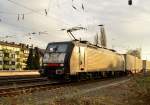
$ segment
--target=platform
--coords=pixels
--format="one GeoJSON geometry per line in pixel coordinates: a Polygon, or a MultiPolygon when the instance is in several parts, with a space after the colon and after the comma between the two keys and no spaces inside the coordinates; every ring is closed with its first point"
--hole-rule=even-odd
{"type": "Polygon", "coordinates": [[[7,76],[29,76],[36,75],[40,75],[38,71],[39,70],[23,70],[21,71],[0,71],[0,77],[7,76]]]}

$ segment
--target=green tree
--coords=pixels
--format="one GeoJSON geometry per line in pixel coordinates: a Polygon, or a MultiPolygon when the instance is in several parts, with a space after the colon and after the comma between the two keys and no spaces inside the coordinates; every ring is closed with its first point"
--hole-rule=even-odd
{"type": "Polygon", "coordinates": [[[34,57],[33,61],[34,69],[39,69],[40,67],[40,56],[39,49],[40,48],[36,47],[34,49],[34,57]]]}
{"type": "Polygon", "coordinates": [[[30,48],[29,51],[29,55],[27,61],[27,69],[31,70],[34,69],[34,65],[33,60],[34,59],[33,54],[33,48],[30,48]]]}

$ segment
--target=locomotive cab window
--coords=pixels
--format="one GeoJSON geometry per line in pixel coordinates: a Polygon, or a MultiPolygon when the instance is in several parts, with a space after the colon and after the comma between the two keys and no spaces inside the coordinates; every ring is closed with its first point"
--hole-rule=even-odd
{"type": "Polygon", "coordinates": [[[68,44],[63,43],[65,44],[60,43],[56,43],[54,44],[49,44],[47,47],[45,55],[44,53],[44,57],[43,61],[46,63],[64,63],[64,61],[66,53],[68,46],[68,44]]]}
{"type": "Polygon", "coordinates": [[[55,53],[56,52],[65,53],[67,49],[68,44],[67,46],[67,44],[49,44],[46,50],[46,52],[54,52],[55,53]]]}

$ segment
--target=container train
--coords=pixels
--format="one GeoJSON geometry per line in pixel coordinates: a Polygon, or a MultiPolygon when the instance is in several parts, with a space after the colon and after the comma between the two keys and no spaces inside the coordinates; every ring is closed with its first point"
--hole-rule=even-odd
{"type": "Polygon", "coordinates": [[[43,62],[43,69],[40,71],[41,75],[46,76],[50,78],[57,79],[79,79],[92,78],[96,78],[108,76],[113,76],[124,75],[130,73],[137,73],[142,71],[143,70],[150,70],[150,62],[145,60],[144,61],[134,56],[126,54],[120,54],[113,50],[105,48],[100,47],[89,43],[90,42],[84,41],[68,41],[66,42],[56,42],[50,43],[48,44],[44,55],[43,62]]]}

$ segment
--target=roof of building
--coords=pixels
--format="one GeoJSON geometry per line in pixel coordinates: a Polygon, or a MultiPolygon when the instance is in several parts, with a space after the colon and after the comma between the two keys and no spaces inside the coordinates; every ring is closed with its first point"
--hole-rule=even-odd
{"type": "Polygon", "coordinates": [[[7,46],[20,48],[24,49],[28,49],[30,47],[28,45],[21,43],[17,44],[14,42],[1,41],[0,40],[0,45],[4,45],[7,46]]]}

